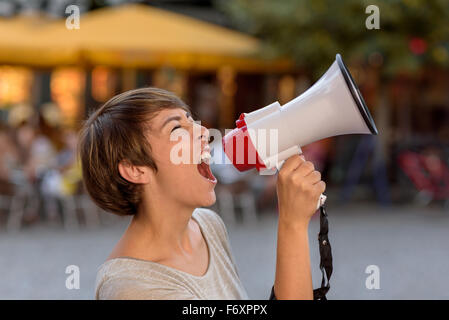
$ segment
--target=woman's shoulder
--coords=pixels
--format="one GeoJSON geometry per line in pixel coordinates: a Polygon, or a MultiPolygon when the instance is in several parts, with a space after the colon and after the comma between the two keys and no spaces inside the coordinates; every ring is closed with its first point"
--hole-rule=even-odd
{"type": "Polygon", "coordinates": [[[225,225],[222,219],[219,214],[212,210],[207,208],[197,208],[192,215],[207,232],[218,235],[220,238],[224,239],[227,237],[227,233],[225,225]]]}
{"type": "Polygon", "coordinates": [[[122,285],[127,283],[131,283],[134,281],[142,280],[141,278],[146,275],[145,270],[142,270],[140,265],[135,263],[137,262],[131,258],[118,257],[108,259],[104,262],[97,268],[96,283],[95,285],[96,289],[96,295],[98,295],[99,290],[106,284],[116,283],[120,282],[122,285]],[[132,274],[132,277],[128,276],[132,274]]]}
{"type": "Polygon", "coordinates": [[[127,277],[125,271],[130,264],[127,260],[119,258],[113,258],[105,261],[97,268],[97,272],[95,284],[95,299],[102,299],[102,296],[110,296],[112,292],[116,291],[114,287],[118,284],[121,286],[128,285],[132,280],[127,277]]]}
{"type": "Polygon", "coordinates": [[[169,271],[161,265],[149,261],[145,261],[128,257],[120,257],[107,260],[97,268],[97,274],[95,284],[95,299],[125,299],[130,296],[139,294],[143,292],[152,292],[157,289],[160,293],[159,289],[164,287],[169,290],[168,284],[172,284],[176,287],[183,283],[184,280],[174,272],[169,271]],[[120,296],[115,295],[120,294],[120,296]]]}

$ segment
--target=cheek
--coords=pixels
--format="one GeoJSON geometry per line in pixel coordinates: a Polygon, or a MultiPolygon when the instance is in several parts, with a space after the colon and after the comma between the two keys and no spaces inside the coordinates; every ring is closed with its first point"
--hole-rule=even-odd
{"type": "Polygon", "coordinates": [[[195,170],[197,170],[196,165],[186,164],[175,164],[170,161],[170,159],[168,159],[158,167],[159,169],[159,182],[163,185],[165,190],[170,193],[177,193],[181,192],[188,193],[192,189],[194,189],[195,180],[197,174],[195,170]]]}
{"type": "Polygon", "coordinates": [[[166,153],[167,157],[167,161],[173,164],[186,165],[193,165],[198,164],[201,154],[201,140],[192,140],[192,135],[188,136],[184,136],[182,141],[176,143],[172,143],[168,149],[166,153]]]}
{"type": "Polygon", "coordinates": [[[208,184],[204,182],[197,169],[197,164],[193,162],[196,152],[199,158],[201,147],[201,143],[195,143],[190,139],[176,142],[167,142],[163,145],[158,145],[157,152],[153,149],[154,158],[157,159],[158,173],[159,183],[163,190],[162,192],[171,197],[187,203],[194,203],[201,206],[209,206],[215,202],[215,194],[208,184]],[[179,163],[182,158],[182,152],[188,152],[190,160],[189,164],[179,163]]]}
{"type": "Polygon", "coordinates": [[[187,183],[192,183],[192,176],[193,170],[192,165],[183,164],[175,165],[177,164],[172,164],[168,167],[168,171],[167,173],[168,177],[173,184],[177,185],[184,185],[187,183]]]}

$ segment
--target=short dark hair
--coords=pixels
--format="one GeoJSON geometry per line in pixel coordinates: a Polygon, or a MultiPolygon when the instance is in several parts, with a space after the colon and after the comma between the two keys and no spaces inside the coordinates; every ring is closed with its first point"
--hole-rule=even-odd
{"type": "Polygon", "coordinates": [[[140,185],[130,182],[123,178],[119,172],[118,165],[124,159],[137,166],[147,166],[157,171],[157,167],[151,155],[151,148],[145,135],[150,120],[159,112],[164,109],[182,108],[190,113],[190,108],[179,98],[174,94],[168,91],[153,87],[148,87],[127,91],[115,96],[90,115],[84,123],[79,136],[78,151],[81,163],[84,185],[90,196],[99,207],[106,211],[120,215],[136,215],[142,197],[140,185]]]}

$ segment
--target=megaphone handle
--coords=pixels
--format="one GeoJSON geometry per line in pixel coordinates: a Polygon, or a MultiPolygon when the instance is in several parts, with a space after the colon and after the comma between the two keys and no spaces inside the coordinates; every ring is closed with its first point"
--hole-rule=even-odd
{"type": "MultiPolygon", "coordinates": [[[[319,200],[318,199],[316,210],[317,210],[322,206],[323,206],[327,198],[324,194],[321,194],[319,200]]],[[[283,161],[279,161],[276,165],[277,170],[279,171],[282,167],[283,163],[284,165],[285,160],[281,160],[283,161]]],[[[301,154],[303,153],[299,147],[300,153],[301,154]]]]}

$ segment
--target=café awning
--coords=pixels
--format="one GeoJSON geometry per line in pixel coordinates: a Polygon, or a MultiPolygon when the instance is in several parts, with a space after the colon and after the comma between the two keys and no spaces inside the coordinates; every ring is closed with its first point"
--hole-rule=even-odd
{"type": "MultiPolygon", "coordinates": [[[[26,35],[21,35],[20,45],[11,45],[8,54],[0,54],[0,63],[6,61],[20,62],[40,66],[49,66],[63,64],[86,64],[136,68],[167,66],[184,69],[213,70],[227,64],[238,69],[262,71],[266,69],[274,70],[290,68],[290,61],[265,59],[261,57],[261,44],[257,39],[245,34],[183,15],[141,4],[130,4],[91,11],[81,16],[79,29],[66,29],[65,19],[51,23],[47,23],[26,35]],[[18,49],[22,48],[17,55],[12,54],[18,49]]],[[[14,42],[9,40],[4,43],[0,38],[0,49],[14,42]]],[[[6,32],[4,22],[0,21],[0,35],[6,32]]],[[[16,26],[21,24],[18,20],[16,26]]]]}
{"type": "MultiPolygon", "coordinates": [[[[40,66],[68,64],[76,63],[78,59],[77,53],[73,45],[68,47],[64,44],[55,45],[56,40],[43,36],[43,32],[51,25],[55,24],[54,20],[48,18],[42,15],[21,15],[10,18],[0,18],[0,64],[14,64],[36,66],[40,66]]],[[[60,25],[60,20],[56,24],[60,25]]]]}

